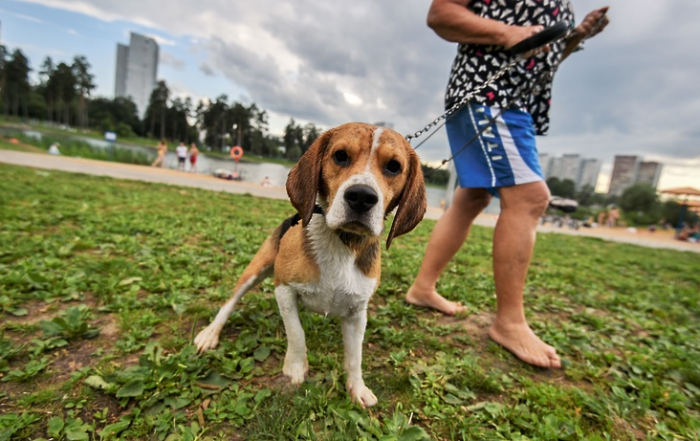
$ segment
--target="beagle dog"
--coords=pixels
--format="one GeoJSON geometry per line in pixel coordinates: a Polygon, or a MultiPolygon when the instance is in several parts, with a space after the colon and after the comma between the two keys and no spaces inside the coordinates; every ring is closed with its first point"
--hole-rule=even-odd
{"type": "Polygon", "coordinates": [[[307,351],[304,331],[301,325],[298,309],[300,303],[315,312],[341,318],[347,380],[346,387],[353,400],[363,407],[375,405],[378,399],[364,383],[361,372],[362,344],[367,321],[367,303],[379,284],[380,275],[380,243],[386,217],[396,209],[396,214],[386,241],[387,249],[395,237],[410,232],[422,219],[426,210],[426,194],[419,158],[401,134],[389,129],[360,123],[349,123],[327,131],[318,138],[290,172],[286,186],[291,203],[299,214],[284,221],[265,241],[236,284],[233,295],[222,307],[211,324],[197,335],[194,341],[200,353],[217,346],[220,332],[241,296],[270,275],[274,274],[275,295],[286,331],[288,345],[282,371],[295,386],[302,383],[308,371],[307,351]]]}

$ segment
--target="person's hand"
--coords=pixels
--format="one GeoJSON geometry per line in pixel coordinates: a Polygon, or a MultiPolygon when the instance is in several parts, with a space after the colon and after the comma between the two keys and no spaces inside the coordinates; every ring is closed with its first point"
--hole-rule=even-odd
{"type": "MultiPolygon", "coordinates": [[[[522,41],[544,30],[544,26],[540,25],[534,26],[508,26],[508,30],[505,35],[503,45],[506,50],[509,49],[522,41]]],[[[550,45],[546,45],[532,50],[522,55],[523,58],[528,58],[542,52],[546,52],[550,50],[550,45]]]]}
{"type": "Polygon", "coordinates": [[[581,39],[591,38],[601,32],[609,24],[609,20],[606,14],[609,8],[607,6],[593,11],[586,15],[584,19],[575,29],[576,35],[581,39]]]}
{"type": "Polygon", "coordinates": [[[503,36],[502,46],[506,49],[509,49],[524,40],[544,30],[543,25],[538,25],[534,26],[507,26],[506,31],[503,36]]]}

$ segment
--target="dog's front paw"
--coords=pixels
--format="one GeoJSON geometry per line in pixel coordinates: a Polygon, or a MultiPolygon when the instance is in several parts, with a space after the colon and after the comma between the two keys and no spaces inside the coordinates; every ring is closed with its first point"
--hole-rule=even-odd
{"type": "Polygon", "coordinates": [[[289,377],[291,384],[297,386],[304,382],[305,377],[308,372],[308,361],[306,357],[292,357],[286,356],[284,361],[283,372],[285,376],[289,377]]]}
{"type": "Polygon", "coordinates": [[[197,347],[199,353],[215,348],[218,344],[219,340],[219,335],[221,331],[221,327],[217,326],[213,323],[203,330],[195,337],[194,342],[197,347]]]}
{"type": "Polygon", "coordinates": [[[357,403],[363,408],[374,406],[378,401],[375,395],[369,388],[365,386],[363,381],[361,380],[351,384],[350,381],[347,385],[347,389],[350,394],[352,401],[357,403]]]}

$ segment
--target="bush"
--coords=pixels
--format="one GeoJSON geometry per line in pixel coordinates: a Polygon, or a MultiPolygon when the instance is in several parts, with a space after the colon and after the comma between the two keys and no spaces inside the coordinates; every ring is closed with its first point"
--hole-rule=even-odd
{"type": "Polygon", "coordinates": [[[623,216],[631,225],[649,225],[658,223],[662,216],[660,204],[655,189],[647,184],[638,184],[626,189],[620,197],[619,202],[619,206],[623,212],[623,216]]]}
{"type": "Polygon", "coordinates": [[[117,125],[116,132],[119,137],[126,138],[133,138],[137,136],[134,132],[131,126],[122,122],[117,125]]]}

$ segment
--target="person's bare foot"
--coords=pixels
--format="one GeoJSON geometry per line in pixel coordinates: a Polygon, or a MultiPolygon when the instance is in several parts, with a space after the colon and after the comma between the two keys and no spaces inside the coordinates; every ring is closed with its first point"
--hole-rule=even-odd
{"type": "Polygon", "coordinates": [[[561,359],[557,354],[555,348],[543,342],[531,329],[527,323],[517,324],[502,324],[495,320],[488,332],[491,339],[505,348],[521,360],[527,363],[544,368],[561,368],[561,359]]]}
{"type": "Polygon", "coordinates": [[[465,306],[458,302],[449,301],[433,290],[427,291],[420,291],[415,288],[415,286],[411,286],[406,294],[405,301],[414,305],[432,308],[447,315],[453,315],[468,310],[465,306]]]}

